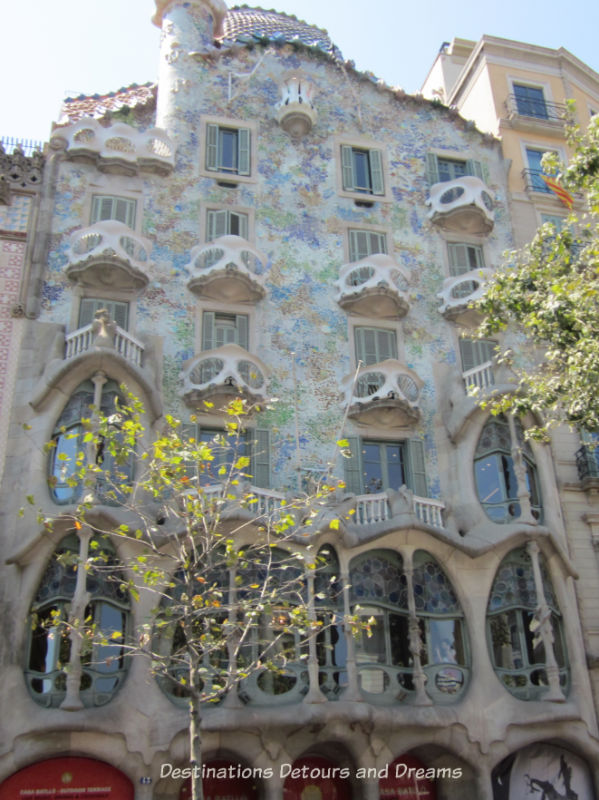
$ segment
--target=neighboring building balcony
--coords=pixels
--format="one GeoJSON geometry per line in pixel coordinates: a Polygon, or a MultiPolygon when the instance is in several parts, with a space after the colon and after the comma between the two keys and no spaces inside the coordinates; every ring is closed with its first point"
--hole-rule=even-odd
{"type": "Polygon", "coordinates": [[[544,174],[542,170],[538,169],[524,168],[521,173],[524,181],[524,187],[526,191],[533,191],[553,195],[552,191],[542,178],[544,174]]]}
{"type": "Polygon", "coordinates": [[[281,86],[281,99],[277,106],[277,120],[283,129],[293,138],[299,139],[307,134],[312,128],[316,120],[317,112],[313,104],[314,86],[309,80],[299,73],[293,73],[285,78],[281,86]]]}
{"type": "Polygon", "coordinates": [[[562,137],[567,108],[565,104],[549,102],[543,98],[523,97],[518,97],[514,94],[510,94],[506,102],[507,115],[513,126],[525,130],[556,130],[562,137]]]}
{"type": "Polygon", "coordinates": [[[257,302],[265,296],[263,273],[265,261],[264,256],[243,238],[235,235],[226,235],[207,244],[195,247],[191,252],[191,259],[187,266],[191,276],[187,284],[190,291],[202,297],[226,303],[257,302]]]}
{"type": "Polygon", "coordinates": [[[419,399],[423,382],[414,372],[393,358],[380,363],[363,367],[359,370],[356,380],[353,375],[345,379],[345,402],[349,408],[348,416],[365,424],[384,425],[392,427],[409,425],[417,422],[420,417],[419,399]]]}
{"type": "Polygon", "coordinates": [[[403,508],[399,509],[394,508],[387,491],[374,494],[367,494],[355,496],[355,514],[352,519],[352,523],[361,526],[369,526],[381,523],[385,523],[395,518],[400,514],[411,513],[422,523],[435,528],[445,528],[443,517],[445,506],[443,502],[434,499],[417,496],[408,491],[402,497],[403,508]]]}
{"type": "Polygon", "coordinates": [[[336,283],[339,290],[336,299],[339,305],[347,312],[363,316],[384,317],[404,317],[410,308],[407,291],[408,273],[396,264],[393,258],[384,254],[375,254],[357,261],[343,265],[340,270],[340,276],[336,283]]]}
{"type": "Polygon", "coordinates": [[[125,224],[114,220],[106,220],[76,231],[71,237],[67,264],[65,270],[70,279],[86,287],[120,289],[140,291],[147,286],[149,280],[147,273],[152,245],[150,241],[140,236],[125,224]]]}
{"type": "Polygon", "coordinates": [[[594,494],[599,488],[599,450],[595,442],[590,444],[583,444],[581,448],[575,454],[578,475],[584,490],[592,490],[594,494]]]}
{"type": "Polygon", "coordinates": [[[472,234],[488,234],[494,228],[494,204],[490,191],[486,185],[480,178],[472,176],[464,176],[448,181],[440,182],[431,186],[429,199],[427,203],[431,208],[427,218],[444,230],[461,233],[472,234]]]}
{"type": "Polygon", "coordinates": [[[56,148],[64,147],[70,159],[94,164],[100,171],[129,176],[137,175],[141,171],[150,172],[160,175],[169,175],[174,167],[174,146],[165,131],[155,128],[145,131],[141,131],[124,123],[117,123],[105,128],[97,120],[86,117],[71,125],[55,129],[50,140],[52,146],[56,148]]]}
{"type": "Polygon", "coordinates": [[[210,401],[216,414],[235,397],[240,396],[251,403],[263,401],[267,398],[266,390],[268,369],[260,360],[236,344],[229,344],[207,352],[194,359],[188,368],[183,373],[185,402],[193,408],[200,407],[203,411],[210,410],[203,404],[210,401]]]}
{"type": "Polygon", "coordinates": [[[64,359],[68,360],[98,348],[105,348],[112,349],[130,363],[137,367],[143,367],[144,344],[111,320],[107,312],[97,312],[95,321],[70,333],[65,336],[65,350],[64,359]]]}
{"type": "Polygon", "coordinates": [[[470,304],[482,297],[487,279],[491,276],[492,271],[487,268],[473,270],[445,279],[442,290],[437,296],[442,301],[438,311],[447,318],[453,319],[467,311],[470,304]]]}

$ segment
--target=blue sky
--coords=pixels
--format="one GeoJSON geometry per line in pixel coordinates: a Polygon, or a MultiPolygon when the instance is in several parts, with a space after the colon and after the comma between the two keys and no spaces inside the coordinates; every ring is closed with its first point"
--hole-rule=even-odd
{"type": "MultiPolygon", "coordinates": [[[[135,82],[155,81],[158,67],[159,30],[149,22],[154,8],[153,0],[14,0],[5,4],[2,13],[3,39],[0,54],[0,135],[46,140],[53,120],[57,119],[62,98],[69,95],[104,93],[135,82]]],[[[477,0],[288,0],[267,0],[266,4],[326,29],[345,57],[354,61],[359,69],[368,70],[392,85],[417,93],[442,43],[456,36],[477,39],[485,33],[554,48],[565,47],[599,73],[599,49],[596,42],[599,25],[599,3],[595,0],[547,0],[542,3],[531,0],[502,0],[496,3],[477,0]]]]}

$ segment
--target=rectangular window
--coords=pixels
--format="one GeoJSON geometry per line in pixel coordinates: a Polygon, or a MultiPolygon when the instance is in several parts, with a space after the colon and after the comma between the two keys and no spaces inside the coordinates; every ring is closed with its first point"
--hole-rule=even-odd
{"type": "Polygon", "coordinates": [[[123,223],[131,228],[135,228],[136,205],[136,201],[131,199],[116,196],[100,195],[94,195],[92,201],[91,224],[107,220],[115,220],[123,223]]]}
{"type": "Polygon", "coordinates": [[[234,175],[250,175],[251,166],[250,147],[250,128],[227,127],[209,122],[206,126],[206,170],[213,172],[222,172],[234,175]]]}
{"type": "MultiPolygon", "coordinates": [[[[249,480],[251,485],[262,488],[270,488],[270,431],[266,429],[249,429],[241,433],[239,437],[228,437],[223,430],[205,428],[193,425],[183,425],[183,436],[188,437],[194,437],[197,441],[215,445],[213,450],[214,460],[208,463],[203,474],[207,477],[203,483],[216,483],[222,481],[223,477],[217,473],[221,467],[229,468],[234,461],[243,455],[250,459],[250,466],[242,470],[252,476],[249,480]],[[224,439],[222,446],[214,442],[214,438],[222,435],[224,439]]],[[[194,467],[190,464],[190,473],[194,467]]]]}
{"type": "Polygon", "coordinates": [[[541,88],[518,84],[514,84],[513,87],[517,110],[519,115],[544,119],[548,119],[548,114],[543,89],[541,88]]]}
{"type": "Polygon", "coordinates": [[[354,337],[356,358],[356,362],[362,362],[363,365],[368,365],[377,364],[388,359],[396,359],[398,356],[396,332],[393,330],[359,326],[354,328],[354,337]]]}
{"type": "Polygon", "coordinates": [[[464,243],[448,243],[448,253],[450,277],[458,276],[476,269],[481,269],[485,267],[483,249],[480,245],[475,245],[464,243]]]}
{"type": "Polygon", "coordinates": [[[211,350],[229,344],[236,344],[245,349],[249,350],[249,319],[247,314],[233,314],[208,311],[204,311],[202,323],[202,350],[211,350]]]}
{"type": "Polygon", "coordinates": [[[96,298],[83,298],[80,303],[79,314],[78,327],[81,328],[93,322],[95,313],[102,309],[106,309],[111,317],[118,326],[124,330],[128,330],[129,303],[96,298]]]}
{"type": "Polygon", "coordinates": [[[464,176],[473,176],[485,181],[482,162],[470,159],[459,159],[449,158],[432,153],[428,153],[426,157],[426,166],[427,178],[429,185],[433,185],[437,183],[451,181],[464,176]]]}
{"type": "Polygon", "coordinates": [[[221,209],[208,209],[206,219],[206,241],[210,242],[222,236],[229,235],[236,235],[248,240],[248,231],[249,227],[248,222],[249,218],[247,213],[240,212],[221,209]]]}
{"type": "Polygon", "coordinates": [[[560,233],[563,230],[565,222],[565,218],[561,216],[557,215],[547,214],[541,214],[541,223],[544,224],[548,223],[553,225],[556,233],[560,233]]]}
{"type": "Polygon", "coordinates": [[[348,437],[350,458],[344,459],[345,479],[349,491],[355,494],[370,494],[392,489],[398,490],[404,484],[419,496],[427,497],[427,488],[423,442],[419,440],[381,441],[348,437]]]}
{"type": "Polygon", "coordinates": [[[463,373],[492,361],[494,357],[497,345],[494,340],[460,338],[459,342],[463,373]]]}
{"type": "Polygon", "coordinates": [[[383,164],[382,151],[378,149],[360,148],[345,145],[341,145],[342,184],[343,190],[353,192],[380,196],[385,194],[383,171],[383,164]]]}
{"type": "Polygon", "coordinates": [[[541,177],[544,173],[541,163],[545,150],[526,147],[526,156],[528,165],[527,176],[528,174],[527,188],[531,189],[538,192],[551,193],[551,189],[547,185],[541,177]]]}
{"type": "Polygon", "coordinates": [[[387,239],[386,234],[367,230],[357,229],[350,229],[348,233],[349,235],[349,262],[358,261],[371,255],[380,253],[387,254],[387,239]]]}

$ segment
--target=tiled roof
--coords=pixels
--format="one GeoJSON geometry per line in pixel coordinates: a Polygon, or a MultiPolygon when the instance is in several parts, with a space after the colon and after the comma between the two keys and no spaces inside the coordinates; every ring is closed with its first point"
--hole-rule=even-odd
{"type": "Polygon", "coordinates": [[[314,47],[336,58],[341,59],[341,54],[329,38],[327,32],[291,16],[271,10],[266,10],[244,6],[231,9],[227,13],[223,22],[223,34],[221,38],[222,42],[237,42],[246,44],[266,39],[273,42],[288,43],[298,42],[306,46],[314,47]]]}
{"type": "Polygon", "coordinates": [[[76,122],[83,117],[101,117],[109,111],[113,112],[125,106],[132,107],[146,104],[150,101],[154,102],[156,97],[156,84],[148,83],[143,85],[134,84],[104,95],[97,94],[91,95],[83,95],[73,98],[68,98],[63,101],[60,124],[76,122]]]}

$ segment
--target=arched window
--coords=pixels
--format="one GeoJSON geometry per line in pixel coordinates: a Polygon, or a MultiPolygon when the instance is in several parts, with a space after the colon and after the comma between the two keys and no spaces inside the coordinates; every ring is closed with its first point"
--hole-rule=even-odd
{"type": "Polygon", "coordinates": [[[417,683],[426,684],[426,693],[437,703],[449,703],[462,692],[467,682],[467,644],[461,609],[449,581],[435,559],[423,550],[414,554],[412,575],[408,575],[402,557],[393,551],[371,551],[355,558],[350,565],[351,604],[359,604],[362,621],[374,620],[369,636],[364,632],[357,644],[357,660],[362,691],[375,702],[377,696],[384,701],[412,700],[416,697],[417,683]],[[419,643],[409,632],[418,632],[419,643]]]}
{"type": "Polygon", "coordinates": [[[320,690],[331,700],[338,699],[340,690],[346,687],[348,682],[346,670],[347,654],[347,644],[343,626],[343,590],[338,559],[335,549],[330,545],[325,545],[319,550],[314,575],[314,601],[318,618],[323,625],[316,638],[320,690]]]}
{"type": "Polygon", "coordinates": [[[493,664],[497,675],[510,693],[523,700],[540,699],[548,692],[550,685],[548,670],[554,658],[559,672],[559,683],[565,692],[569,678],[561,615],[542,555],[538,556],[542,587],[537,586],[531,556],[525,547],[510,552],[500,564],[492,588],[488,606],[487,619],[488,640],[493,664]],[[542,625],[549,626],[549,635],[543,636],[542,625]],[[554,657],[547,651],[550,646],[554,657]]]}
{"type": "MultiPolygon", "coordinates": [[[[44,573],[32,605],[28,660],[25,672],[28,688],[33,698],[38,704],[48,707],[58,707],[65,698],[67,670],[70,666],[71,642],[66,623],[76,587],[78,558],[80,545],[77,535],[72,533],[61,541],[44,573]]],[[[114,550],[108,542],[102,541],[94,552],[93,564],[86,574],[86,589],[89,594],[89,602],[85,610],[85,620],[96,628],[96,642],[102,633],[109,643],[95,643],[81,654],[82,675],[79,690],[79,697],[84,706],[97,706],[106,704],[118,690],[124,681],[128,664],[124,647],[130,609],[130,600],[118,569],[114,550]],[[119,632],[120,638],[110,638],[119,632]]]]}
{"type": "MultiPolygon", "coordinates": [[[[522,511],[518,497],[518,482],[514,462],[512,438],[508,421],[503,414],[488,420],[483,428],[476,448],[474,466],[476,486],[479,499],[488,517],[494,522],[502,524],[512,522],[521,516],[522,511]]],[[[520,421],[516,419],[514,427],[517,439],[517,445],[521,452],[525,473],[526,489],[529,495],[533,518],[540,519],[542,510],[536,467],[530,443],[524,439],[523,430],[520,421]]]]}
{"type": "MultiPolygon", "coordinates": [[[[70,398],[56,424],[53,435],[53,446],[50,457],[49,470],[49,485],[52,498],[56,504],[67,504],[77,502],[81,496],[84,488],[76,473],[88,460],[84,438],[87,429],[83,421],[92,418],[95,386],[91,380],[81,384],[70,398]]],[[[114,488],[117,484],[131,481],[133,470],[132,460],[125,464],[117,464],[115,459],[108,451],[104,452],[98,449],[93,456],[98,464],[102,465],[103,475],[97,477],[96,494],[106,503],[115,503],[118,499],[118,493],[114,488]]],[[[118,387],[114,381],[106,381],[102,387],[100,412],[107,416],[114,415],[119,395],[118,387]]]]}

